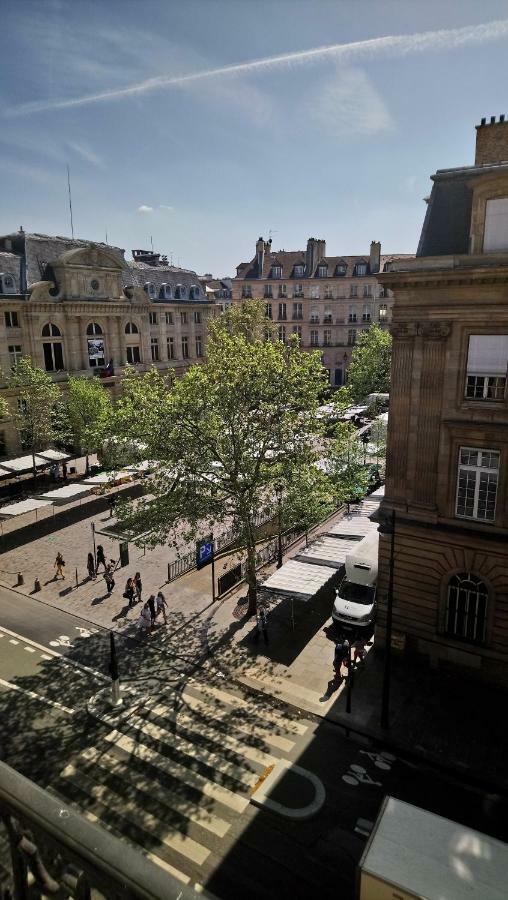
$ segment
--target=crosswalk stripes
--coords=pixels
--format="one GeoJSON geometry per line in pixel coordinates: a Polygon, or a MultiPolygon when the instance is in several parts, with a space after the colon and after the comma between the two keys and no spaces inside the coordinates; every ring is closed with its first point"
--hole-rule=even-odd
{"type": "Polygon", "coordinates": [[[257,786],[278,761],[298,752],[298,745],[311,725],[285,714],[266,703],[261,704],[225,685],[218,688],[213,684],[191,680],[167,702],[162,698],[150,698],[142,704],[119,726],[113,727],[98,738],[96,746],[87,747],[63,769],[52,787],[57,794],[78,807],[88,817],[141,848],[151,859],[185,883],[203,881],[203,870],[216,854],[224,855],[224,842],[230,845],[246,823],[241,817],[255,815],[249,799],[257,786]]]}

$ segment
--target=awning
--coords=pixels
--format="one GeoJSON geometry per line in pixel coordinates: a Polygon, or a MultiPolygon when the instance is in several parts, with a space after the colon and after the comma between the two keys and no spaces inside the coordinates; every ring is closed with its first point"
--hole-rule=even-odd
{"type": "Polygon", "coordinates": [[[38,455],[49,461],[54,462],[61,462],[70,460],[73,457],[69,454],[58,450],[50,449],[44,451],[40,451],[38,455]]]}
{"type": "Polygon", "coordinates": [[[96,487],[106,485],[114,485],[131,478],[132,474],[131,471],[123,470],[116,472],[102,472],[84,479],[82,483],[92,487],[96,487]]]}
{"type": "Polygon", "coordinates": [[[308,601],[331,579],[337,576],[337,569],[326,566],[309,564],[294,560],[290,560],[274,572],[262,586],[262,591],[268,591],[297,600],[308,601]]]}
{"type": "Polygon", "coordinates": [[[156,463],[152,461],[144,460],[144,461],[128,466],[126,466],[124,471],[128,473],[142,473],[146,472],[151,471],[156,468],[156,463]]]}
{"type": "Polygon", "coordinates": [[[0,508],[0,518],[12,518],[30,512],[53,505],[51,501],[47,500],[35,499],[32,498],[10,504],[0,508]]]}
{"type": "Polygon", "coordinates": [[[89,495],[92,489],[91,486],[81,483],[79,484],[71,484],[37,495],[39,499],[50,501],[57,505],[63,505],[80,499],[89,495]]]}
{"type": "Polygon", "coordinates": [[[312,542],[310,546],[298,553],[295,557],[296,560],[307,564],[331,567],[335,569],[341,569],[345,564],[346,556],[358,546],[358,541],[353,538],[341,540],[326,535],[322,535],[312,542]]]}
{"type": "Polygon", "coordinates": [[[354,536],[360,539],[368,534],[373,530],[377,530],[377,524],[371,521],[368,516],[358,516],[345,517],[339,522],[329,528],[326,534],[336,539],[349,538],[354,536]]]}
{"type": "MultiPolygon", "coordinates": [[[[33,466],[33,459],[31,454],[25,456],[3,461],[1,464],[3,469],[7,470],[8,473],[12,475],[21,474],[32,470],[33,466]]],[[[35,454],[35,464],[37,468],[47,466],[50,464],[50,460],[43,458],[40,454],[35,454]]]]}

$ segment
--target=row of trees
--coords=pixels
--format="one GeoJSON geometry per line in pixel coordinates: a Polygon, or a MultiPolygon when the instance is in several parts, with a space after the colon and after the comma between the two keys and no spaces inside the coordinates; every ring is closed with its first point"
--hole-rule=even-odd
{"type": "MultiPolygon", "coordinates": [[[[352,427],[339,422],[330,440],[323,437],[325,423],[316,415],[329,388],[319,352],[302,352],[296,335],[285,344],[276,339],[273,323],[265,317],[264,302],[253,301],[230,310],[210,323],[206,361],[175,381],[153,369],[143,374],[129,369],[123,379],[121,396],[114,406],[99,379],[70,377],[63,394],[48,375],[25,358],[19,361],[10,378],[10,386],[16,390],[17,404],[12,413],[25,446],[34,453],[52,441],[69,442],[86,454],[107,446],[127,449],[157,463],[149,495],[123,506],[121,514],[126,526],[152,545],[165,543],[183,532],[190,539],[227,521],[234,531],[238,544],[246,549],[250,613],[256,610],[256,519],[259,512],[271,510],[277,497],[283,524],[310,527],[340,503],[364,495],[369,477],[363,463],[363,449],[352,437],[352,427]]],[[[362,336],[353,356],[348,387],[333,395],[338,410],[374,390],[385,390],[389,350],[386,333],[374,328],[362,336]]]]}

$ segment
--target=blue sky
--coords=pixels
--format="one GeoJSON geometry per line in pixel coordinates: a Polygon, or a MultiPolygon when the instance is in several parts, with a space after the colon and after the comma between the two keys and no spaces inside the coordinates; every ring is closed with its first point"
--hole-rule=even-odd
{"type": "Polygon", "coordinates": [[[329,254],[364,253],[373,239],[381,240],[384,252],[415,252],[433,170],[473,163],[475,131],[481,117],[508,113],[508,7],[505,0],[425,0],[185,0],[108,0],[19,0],[2,8],[3,38],[0,62],[0,234],[19,228],[51,234],[70,234],[65,164],[71,165],[75,236],[109,242],[129,250],[149,247],[152,235],[155,249],[172,255],[175,264],[219,275],[234,274],[237,263],[252,258],[257,235],[272,235],[275,248],[298,249],[310,235],[326,239],[329,254]]]}

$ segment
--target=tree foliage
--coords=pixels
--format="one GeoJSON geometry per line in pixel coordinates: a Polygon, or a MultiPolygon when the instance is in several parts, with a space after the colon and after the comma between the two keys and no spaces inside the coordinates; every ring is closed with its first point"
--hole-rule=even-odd
{"type": "Polygon", "coordinates": [[[364,463],[364,446],[355,439],[355,430],[352,425],[345,423],[338,423],[334,430],[334,436],[329,446],[326,466],[328,475],[332,485],[336,504],[355,501],[361,499],[366,494],[369,483],[369,472],[364,463]]]}
{"type": "Polygon", "coordinates": [[[347,374],[347,384],[343,392],[347,394],[352,402],[358,402],[363,400],[371,393],[377,392],[388,393],[390,386],[390,375],[392,339],[389,332],[374,324],[367,330],[363,331],[353,349],[351,361],[347,374]]]}
{"type": "Polygon", "coordinates": [[[30,357],[22,357],[15,365],[8,382],[9,386],[16,390],[16,405],[12,410],[12,416],[20,437],[22,445],[30,449],[33,459],[33,473],[36,474],[35,453],[54,440],[58,430],[58,426],[55,417],[60,395],[60,391],[58,387],[52,380],[50,375],[41,369],[33,365],[30,357]]]}
{"type": "Polygon", "coordinates": [[[86,455],[86,465],[88,470],[88,460],[89,454],[97,451],[102,446],[108,423],[111,418],[111,403],[108,391],[101,383],[98,378],[89,378],[70,376],[67,386],[68,390],[65,401],[64,410],[64,428],[73,443],[75,448],[86,455]]]}
{"type": "Polygon", "coordinates": [[[264,303],[253,301],[231,309],[210,324],[206,363],[191,368],[171,389],[155,370],[144,375],[129,374],[114,416],[114,433],[123,441],[136,438],[146,443],[146,455],[159,463],[151,490],[154,494],[127,510],[127,525],[137,531],[148,532],[152,543],[166,541],[184,521],[190,536],[226,520],[247,552],[247,575],[250,613],[256,606],[255,519],[258,512],[273,506],[277,488],[294,497],[311,473],[317,457],[313,439],[317,429],[317,411],[326,376],[318,353],[301,352],[297,341],[283,342],[265,337],[272,332],[272,323],[264,316],[264,303]]]}

